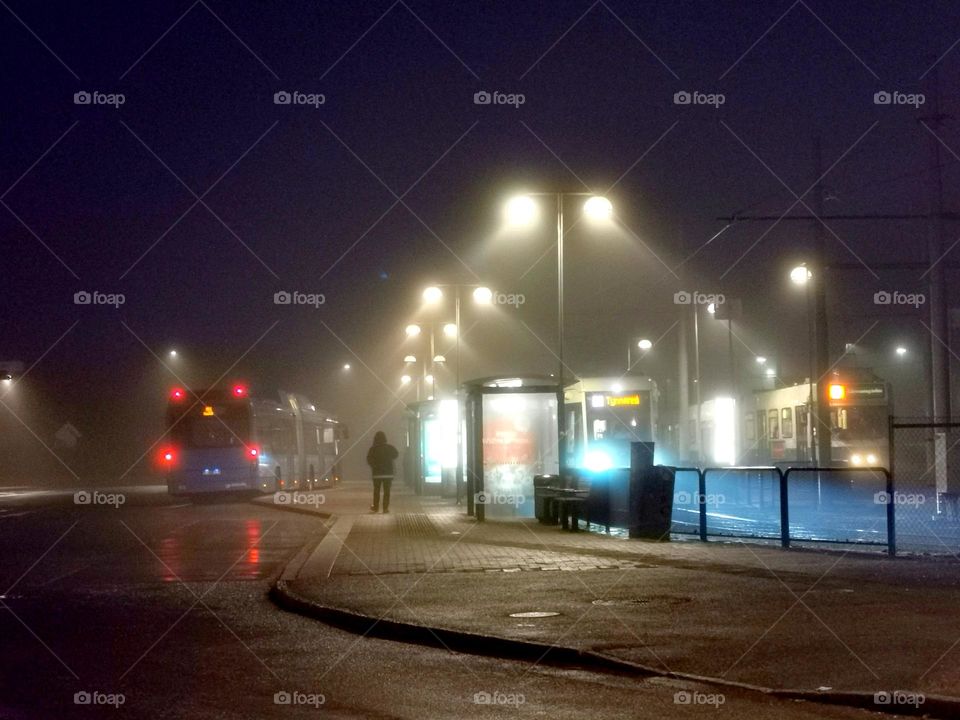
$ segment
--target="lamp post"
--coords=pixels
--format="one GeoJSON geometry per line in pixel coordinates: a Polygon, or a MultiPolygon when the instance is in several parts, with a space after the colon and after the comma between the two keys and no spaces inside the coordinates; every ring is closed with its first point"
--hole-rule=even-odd
{"type": "Polygon", "coordinates": [[[564,477],[566,465],[566,422],[564,402],[565,395],[564,378],[565,368],[563,360],[564,344],[564,208],[563,201],[565,197],[588,197],[583,206],[584,215],[595,220],[607,220],[612,217],[613,209],[609,199],[587,192],[568,192],[546,193],[527,193],[513,198],[505,206],[505,212],[508,223],[517,226],[530,226],[535,222],[538,209],[533,197],[554,197],[556,202],[557,244],[558,344],[558,410],[557,414],[558,428],[558,464],[560,477],[564,477]]]}
{"type": "MultiPolygon", "coordinates": [[[[443,284],[430,286],[424,289],[422,297],[427,304],[437,304],[443,300],[445,288],[454,289],[455,318],[453,323],[446,323],[443,328],[444,335],[448,338],[453,338],[455,342],[455,388],[454,395],[457,401],[456,458],[455,488],[457,505],[461,502],[461,489],[463,481],[463,439],[461,415],[462,408],[460,399],[461,369],[460,339],[461,335],[461,288],[473,288],[473,298],[476,305],[488,305],[492,303],[493,294],[490,288],[481,285],[467,284],[443,284]]],[[[446,362],[445,355],[436,353],[436,349],[431,341],[431,363],[446,362]]]]}
{"type": "MultiPolygon", "coordinates": [[[[642,351],[641,359],[646,356],[648,352],[652,349],[653,342],[646,338],[637,339],[635,344],[638,349],[642,351]]],[[[628,343],[628,359],[626,373],[628,374],[632,371],[633,365],[632,356],[634,345],[634,339],[631,339],[628,343]]]]}
{"type": "Polygon", "coordinates": [[[808,330],[808,361],[810,370],[807,426],[809,430],[810,442],[810,458],[813,464],[817,465],[818,448],[814,436],[814,424],[818,416],[817,397],[820,393],[814,393],[814,384],[819,382],[816,376],[816,359],[814,351],[816,344],[816,334],[814,326],[813,302],[811,292],[813,274],[804,262],[790,270],[789,278],[793,284],[804,288],[806,299],[806,311],[808,330]]]}

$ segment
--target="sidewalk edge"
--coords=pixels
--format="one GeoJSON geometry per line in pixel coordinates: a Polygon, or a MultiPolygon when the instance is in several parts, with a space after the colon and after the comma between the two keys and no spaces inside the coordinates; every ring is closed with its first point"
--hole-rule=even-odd
{"type": "Polygon", "coordinates": [[[269,594],[272,601],[282,609],[319,620],[329,625],[360,635],[433,647],[475,655],[529,661],[563,667],[577,666],[633,677],[663,677],[765,695],[769,697],[859,708],[881,713],[941,718],[945,720],[960,718],[960,698],[924,694],[925,702],[920,706],[882,705],[874,702],[874,693],[854,691],[823,692],[795,689],[777,689],[689,673],[667,671],[607,655],[599,652],[494,636],[481,635],[464,631],[428,626],[369,616],[340,608],[325,605],[297,594],[291,587],[288,580],[280,579],[272,585],[269,594]]]}

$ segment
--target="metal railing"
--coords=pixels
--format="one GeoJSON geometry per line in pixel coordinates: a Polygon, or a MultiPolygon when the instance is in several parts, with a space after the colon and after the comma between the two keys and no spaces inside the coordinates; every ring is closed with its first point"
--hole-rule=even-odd
{"type": "Polygon", "coordinates": [[[686,490],[674,493],[672,532],[695,534],[687,528],[693,524],[676,519],[677,511],[692,512],[694,507],[697,515],[696,533],[704,543],[712,536],[717,537],[779,540],[782,547],[789,548],[793,540],[804,542],[886,546],[889,555],[896,555],[896,494],[892,475],[886,468],[830,467],[789,467],[785,471],[775,466],[738,466],[734,467],[667,467],[676,480],[678,474],[695,474],[697,481],[696,501],[691,503],[686,490]],[[876,539],[882,534],[877,525],[885,525],[885,538],[876,539]]]}

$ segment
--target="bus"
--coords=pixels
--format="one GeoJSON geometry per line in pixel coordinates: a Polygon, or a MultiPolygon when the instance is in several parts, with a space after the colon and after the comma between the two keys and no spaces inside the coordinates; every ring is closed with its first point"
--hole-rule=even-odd
{"type": "Polygon", "coordinates": [[[638,441],[655,442],[658,434],[658,412],[659,392],[656,384],[651,378],[632,376],[583,378],[565,388],[566,460],[569,467],[580,467],[595,471],[630,467],[630,443],[638,441]]]}
{"type": "Polygon", "coordinates": [[[309,489],[338,483],[341,479],[340,460],[341,444],[348,436],[347,427],[302,395],[280,392],[276,398],[250,396],[247,385],[235,384],[229,388],[190,391],[184,388],[174,388],[170,393],[166,414],[167,444],[160,449],[158,463],[166,476],[168,491],[171,495],[192,496],[214,493],[267,493],[282,490],[309,489]]]}
{"type": "MultiPolygon", "coordinates": [[[[730,398],[714,398],[701,403],[699,415],[700,432],[695,432],[697,417],[696,404],[690,407],[691,446],[702,462],[726,465],[814,465],[817,433],[816,420],[811,411],[811,399],[817,399],[817,383],[801,383],[791,386],[755,392],[739,409],[730,398]],[[703,444],[703,453],[696,453],[697,441],[703,444]]],[[[891,412],[890,385],[869,371],[862,369],[845,369],[831,377],[827,388],[831,431],[831,465],[855,467],[889,467],[888,416],[891,412]]]]}

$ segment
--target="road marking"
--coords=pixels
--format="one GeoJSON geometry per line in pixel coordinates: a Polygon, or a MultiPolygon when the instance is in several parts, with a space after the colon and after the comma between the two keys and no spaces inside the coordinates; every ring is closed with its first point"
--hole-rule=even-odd
{"type": "Polygon", "coordinates": [[[341,516],[332,526],[304,563],[297,574],[297,579],[308,578],[325,578],[329,577],[344,542],[349,534],[357,516],[341,516]]]}

